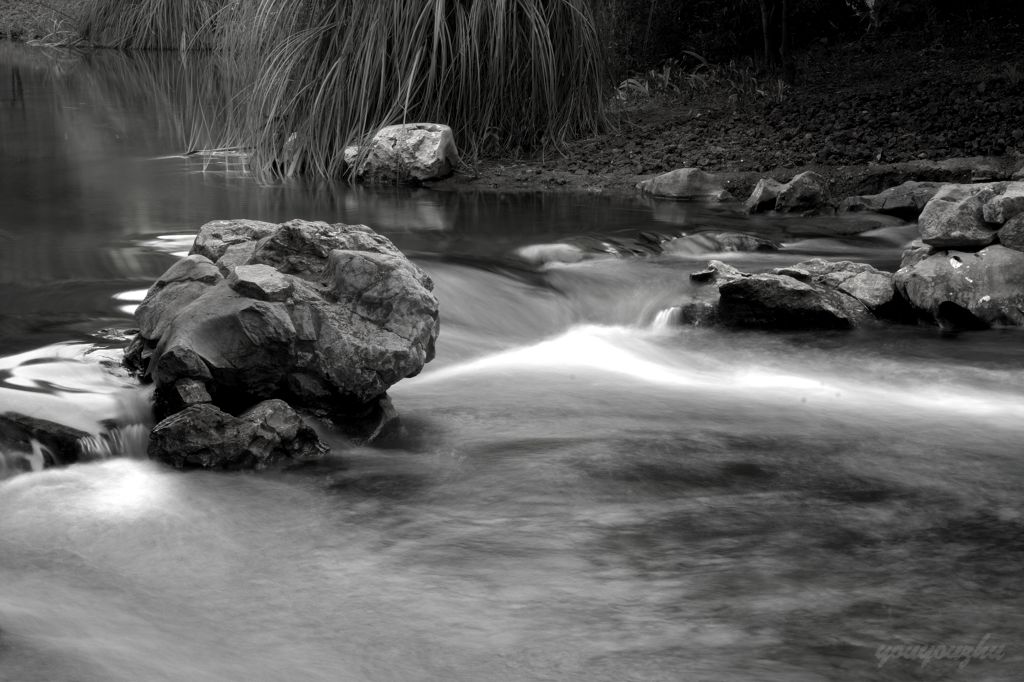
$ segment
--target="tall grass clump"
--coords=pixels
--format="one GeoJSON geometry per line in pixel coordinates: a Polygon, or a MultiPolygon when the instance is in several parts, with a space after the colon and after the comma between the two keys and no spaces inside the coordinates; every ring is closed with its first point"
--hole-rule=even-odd
{"type": "Polygon", "coordinates": [[[310,172],[333,177],[343,173],[343,150],[386,124],[427,120],[451,125],[462,148],[471,155],[484,151],[513,152],[558,144],[568,138],[593,133],[603,127],[604,58],[590,0],[252,0],[234,0],[220,43],[241,60],[258,57],[242,109],[248,113],[226,145],[251,144],[256,171],[310,172]]]}
{"type": "Polygon", "coordinates": [[[85,41],[98,46],[128,49],[186,50],[191,49],[206,49],[213,46],[217,23],[216,18],[230,0],[90,0],[80,18],[79,31],[85,41]]]}

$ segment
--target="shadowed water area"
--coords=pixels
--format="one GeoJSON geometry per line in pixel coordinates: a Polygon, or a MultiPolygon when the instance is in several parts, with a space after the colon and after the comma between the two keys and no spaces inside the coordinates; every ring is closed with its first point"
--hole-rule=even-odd
{"type": "Polygon", "coordinates": [[[401,189],[374,191],[323,184],[259,185],[231,155],[182,156],[220,95],[213,66],[166,56],[74,55],[0,43],[0,411],[14,411],[97,434],[118,427],[92,462],[28,473],[40,456],[28,443],[3,445],[0,491],[0,681],[279,680],[1017,680],[1024,665],[1024,461],[1024,337],[1015,329],[941,337],[932,328],[882,327],[846,333],[770,334],[672,326],[664,312],[694,292],[687,274],[714,256],[748,271],[784,265],[814,256],[859,260],[892,270],[915,228],[894,226],[851,237],[836,219],[751,219],[729,209],[596,196],[476,195],[401,189]],[[389,237],[434,278],[443,320],[437,360],[390,391],[406,429],[385,447],[347,448],[327,430],[335,454],[320,463],[256,474],[181,473],[145,460],[146,392],[103,367],[115,360],[133,308],[153,280],[186,251],[203,222],[232,217],[277,221],[296,218],[367,224],[389,237]],[[651,241],[726,229],[781,241],[782,250],[721,254],[697,238],[655,248],[651,241]],[[515,256],[520,247],[561,241],[612,255],[540,268],[515,256]],[[884,657],[900,644],[958,646],[986,643],[967,661],[884,657]]]}

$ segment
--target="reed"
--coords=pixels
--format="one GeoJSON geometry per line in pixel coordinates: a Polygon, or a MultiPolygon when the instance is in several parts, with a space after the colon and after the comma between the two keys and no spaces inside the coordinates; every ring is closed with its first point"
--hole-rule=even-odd
{"type": "Polygon", "coordinates": [[[98,46],[128,49],[182,50],[207,49],[213,46],[217,25],[216,19],[229,0],[90,0],[80,17],[79,33],[85,41],[98,46]]]}
{"type": "Polygon", "coordinates": [[[605,57],[591,0],[231,0],[94,0],[82,32],[88,40],[128,48],[216,48],[234,71],[246,73],[221,147],[252,147],[253,170],[289,175],[311,173],[335,178],[344,172],[343,150],[386,124],[426,120],[450,124],[467,158],[484,152],[519,153],[597,132],[604,127],[605,57]]]}

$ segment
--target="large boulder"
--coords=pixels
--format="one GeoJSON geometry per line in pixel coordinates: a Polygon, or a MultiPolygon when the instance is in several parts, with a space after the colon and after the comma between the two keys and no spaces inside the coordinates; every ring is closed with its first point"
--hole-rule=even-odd
{"type": "Polygon", "coordinates": [[[397,380],[417,374],[432,357],[439,328],[437,303],[430,278],[407,258],[386,238],[363,226],[293,220],[279,225],[241,221],[217,221],[201,227],[190,255],[158,279],[137,311],[141,333],[130,347],[125,361],[155,383],[158,417],[209,403],[235,415],[262,400],[281,397],[293,405],[345,422],[349,417],[362,420],[397,380]]]}
{"type": "Polygon", "coordinates": [[[344,149],[344,159],[358,180],[380,183],[415,183],[447,177],[459,163],[459,155],[451,128],[445,125],[433,123],[410,123],[384,127],[376,133],[365,149],[355,146],[344,149]]]}
{"type": "Polygon", "coordinates": [[[869,312],[858,300],[837,290],[798,279],[790,275],[765,273],[728,281],[719,287],[718,319],[727,326],[764,329],[850,329],[871,318],[869,312]]]}
{"type": "Polygon", "coordinates": [[[290,406],[280,400],[270,400],[259,403],[236,417],[211,404],[193,405],[161,421],[153,428],[148,448],[148,456],[179,468],[240,469],[260,469],[281,461],[316,458],[326,450],[315,433],[290,406]]]}
{"type": "Polygon", "coordinates": [[[655,177],[644,180],[637,184],[636,188],[640,191],[654,196],[684,201],[727,201],[733,198],[725,188],[723,182],[719,177],[696,168],[683,168],[664,173],[655,177]]]}
{"type": "Polygon", "coordinates": [[[947,185],[938,191],[923,209],[919,219],[919,230],[924,243],[937,248],[981,248],[991,244],[995,240],[997,227],[986,223],[984,216],[984,208],[986,201],[992,197],[993,191],[990,185],[947,185]]]}
{"type": "Polygon", "coordinates": [[[924,315],[942,326],[965,327],[996,325],[1024,325],[1024,253],[998,245],[992,245],[973,253],[952,250],[937,252],[901,268],[895,275],[895,285],[909,303],[924,315]]]}

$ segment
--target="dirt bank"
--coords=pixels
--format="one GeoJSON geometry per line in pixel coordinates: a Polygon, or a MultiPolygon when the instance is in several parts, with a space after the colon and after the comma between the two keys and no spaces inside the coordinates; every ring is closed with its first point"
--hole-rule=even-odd
{"type": "Polygon", "coordinates": [[[684,166],[730,173],[740,194],[763,174],[785,180],[799,170],[815,169],[833,180],[836,193],[858,193],[910,178],[958,181],[1007,177],[1020,167],[1024,149],[1024,61],[1010,27],[984,41],[965,38],[956,45],[938,45],[919,36],[867,38],[844,46],[822,46],[800,56],[797,78],[791,86],[734,72],[689,89],[684,74],[678,93],[670,88],[617,106],[613,114],[615,129],[599,137],[571,142],[559,153],[516,159],[490,159],[477,164],[477,177],[460,176],[439,184],[438,188],[459,189],[630,192],[639,179],[684,166]]]}

